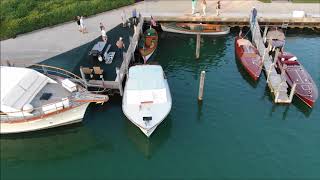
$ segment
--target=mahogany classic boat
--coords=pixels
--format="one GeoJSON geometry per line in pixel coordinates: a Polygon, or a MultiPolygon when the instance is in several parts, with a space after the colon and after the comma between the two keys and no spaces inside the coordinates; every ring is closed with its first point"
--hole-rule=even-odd
{"type": "Polygon", "coordinates": [[[222,35],[227,34],[230,32],[230,28],[228,26],[213,24],[185,23],[178,23],[175,22],[171,23],[161,23],[161,26],[163,30],[164,31],[176,33],[189,34],[199,34],[199,33],[203,35],[222,35]]]}
{"type": "Polygon", "coordinates": [[[151,29],[147,29],[144,33],[144,35],[141,40],[140,43],[141,44],[139,49],[140,53],[141,54],[143,58],[145,63],[152,55],[155,51],[157,47],[158,43],[158,35],[156,30],[151,27],[149,28],[151,29]]]}
{"type": "Polygon", "coordinates": [[[257,80],[259,77],[261,73],[262,67],[262,59],[258,51],[252,44],[249,40],[237,36],[235,39],[235,50],[237,59],[239,60],[251,77],[255,80],[257,80]]]}
{"type": "Polygon", "coordinates": [[[285,70],[285,76],[287,83],[291,88],[295,82],[296,85],[295,94],[298,97],[305,103],[310,107],[314,107],[313,106],[315,102],[318,97],[318,90],[316,85],[312,78],[302,65],[298,60],[297,57],[292,54],[287,52],[284,52],[279,55],[277,62],[277,66],[281,71],[285,70]]]}

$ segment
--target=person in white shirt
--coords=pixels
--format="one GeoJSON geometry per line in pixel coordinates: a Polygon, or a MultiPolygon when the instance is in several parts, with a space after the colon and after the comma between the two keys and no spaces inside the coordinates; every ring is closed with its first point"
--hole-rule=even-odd
{"type": "Polygon", "coordinates": [[[80,26],[82,33],[87,33],[87,30],[84,23],[83,16],[81,16],[80,19],[80,26]]]}
{"type": "Polygon", "coordinates": [[[103,41],[106,42],[107,42],[107,37],[105,29],[105,27],[102,27],[101,32],[101,36],[103,41]]]}
{"type": "Polygon", "coordinates": [[[126,27],[127,20],[125,10],[123,10],[121,14],[122,24],[123,27],[126,27]]]}

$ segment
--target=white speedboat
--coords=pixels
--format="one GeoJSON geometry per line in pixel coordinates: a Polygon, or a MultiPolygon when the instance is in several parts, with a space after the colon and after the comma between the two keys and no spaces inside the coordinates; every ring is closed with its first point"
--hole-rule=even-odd
{"type": "Polygon", "coordinates": [[[129,120],[141,129],[141,130],[148,138],[156,128],[166,117],[171,110],[172,102],[170,91],[167,80],[163,71],[162,67],[159,65],[137,65],[133,66],[129,69],[129,73],[124,91],[122,107],[124,113],[129,120]]]}
{"type": "Polygon", "coordinates": [[[29,68],[1,66],[1,95],[0,134],[7,134],[33,131],[55,127],[79,122],[81,121],[85,113],[87,107],[91,102],[102,103],[108,101],[108,96],[93,93],[86,90],[85,85],[81,78],[69,72],[62,69],[44,65],[34,65],[29,68]]]}

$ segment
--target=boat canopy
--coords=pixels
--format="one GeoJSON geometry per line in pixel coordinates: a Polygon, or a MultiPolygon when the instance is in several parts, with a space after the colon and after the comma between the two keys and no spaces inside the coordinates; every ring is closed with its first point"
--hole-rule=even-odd
{"type": "Polygon", "coordinates": [[[162,67],[158,65],[137,65],[139,66],[134,66],[129,69],[129,76],[128,81],[126,85],[128,90],[146,90],[161,89],[165,88],[164,80],[164,76],[162,67]]]}
{"type": "Polygon", "coordinates": [[[285,40],[285,36],[282,30],[270,30],[267,34],[266,39],[271,40],[279,40],[283,41],[285,40]]]}
{"type": "Polygon", "coordinates": [[[129,76],[128,80],[126,84],[127,92],[127,103],[130,104],[153,103],[163,103],[167,102],[166,88],[164,80],[164,76],[162,67],[158,65],[137,65],[139,66],[134,66],[129,69],[129,76]]]}
{"type": "Polygon", "coordinates": [[[44,75],[34,70],[26,68],[12,67],[1,66],[1,105],[0,110],[5,113],[9,112],[18,111],[22,110],[23,106],[30,103],[32,100],[47,83],[56,83],[55,81],[44,75]]]}

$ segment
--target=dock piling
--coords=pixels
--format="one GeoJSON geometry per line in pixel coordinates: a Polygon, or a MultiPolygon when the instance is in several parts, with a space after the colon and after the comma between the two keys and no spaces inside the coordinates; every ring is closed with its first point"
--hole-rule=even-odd
{"type": "Polygon", "coordinates": [[[199,59],[200,55],[200,42],[201,38],[200,34],[197,34],[196,39],[196,58],[199,59]]]}
{"type": "Polygon", "coordinates": [[[263,42],[266,43],[266,37],[268,29],[268,26],[265,26],[264,31],[263,38],[263,42]]]}
{"type": "Polygon", "coordinates": [[[201,101],[203,100],[203,96],[204,86],[205,74],[206,72],[205,71],[201,71],[200,79],[199,88],[198,100],[201,101]]]}

